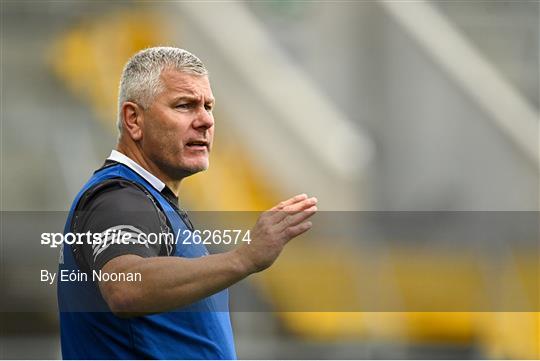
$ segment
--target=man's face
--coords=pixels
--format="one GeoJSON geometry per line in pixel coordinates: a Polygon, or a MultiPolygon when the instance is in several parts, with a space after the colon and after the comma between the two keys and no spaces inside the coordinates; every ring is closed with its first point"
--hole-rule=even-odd
{"type": "Polygon", "coordinates": [[[166,174],[174,179],[179,179],[209,168],[209,155],[212,145],[214,130],[214,121],[212,113],[214,101],[208,77],[185,73],[170,69],[162,71],[161,78],[164,90],[155,98],[153,103],[144,112],[143,135],[141,143],[144,154],[166,174]]]}

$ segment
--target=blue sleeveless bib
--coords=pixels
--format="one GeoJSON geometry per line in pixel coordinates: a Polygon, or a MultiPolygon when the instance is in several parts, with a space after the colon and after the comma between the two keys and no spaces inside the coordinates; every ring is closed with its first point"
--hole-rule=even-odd
{"type": "MultiPolygon", "coordinates": [[[[110,311],[97,286],[89,273],[87,281],[60,282],[60,274],[77,273],[81,272],[74,258],[71,245],[64,244],[61,250],[57,287],[60,321],[62,355],[64,359],[236,359],[233,336],[228,307],[228,291],[224,290],[184,308],[169,312],[127,319],[118,318],[110,311]]],[[[166,215],[175,237],[188,228],[178,213],[159,191],[150,185],[147,181],[125,165],[118,164],[98,170],[83,187],[76,197],[71,207],[64,230],[65,234],[71,231],[72,222],[77,205],[84,193],[94,186],[108,179],[119,178],[134,182],[143,187],[154,198],[166,215]]],[[[181,238],[176,245],[174,256],[190,258],[196,258],[208,254],[205,246],[201,244],[182,244],[181,238]]]]}

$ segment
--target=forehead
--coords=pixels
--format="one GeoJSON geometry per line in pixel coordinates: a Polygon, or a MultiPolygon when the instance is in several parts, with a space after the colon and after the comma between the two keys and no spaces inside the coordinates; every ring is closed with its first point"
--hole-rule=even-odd
{"type": "Polygon", "coordinates": [[[166,69],[161,73],[160,77],[164,86],[164,93],[171,96],[183,95],[190,96],[203,96],[209,98],[213,98],[213,97],[208,76],[202,75],[191,74],[172,69],[166,69]]]}

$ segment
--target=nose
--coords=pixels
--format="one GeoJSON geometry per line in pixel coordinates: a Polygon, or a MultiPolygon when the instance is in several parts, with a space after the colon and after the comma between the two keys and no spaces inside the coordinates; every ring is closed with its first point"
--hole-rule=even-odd
{"type": "Polygon", "coordinates": [[[205,130],[210,128],[213,127],[214,123],[214,119],[212,113],[203,107],[199,108],[199,109],[193,122],[193,127],[196,129],[201,129],[205,130]]]}

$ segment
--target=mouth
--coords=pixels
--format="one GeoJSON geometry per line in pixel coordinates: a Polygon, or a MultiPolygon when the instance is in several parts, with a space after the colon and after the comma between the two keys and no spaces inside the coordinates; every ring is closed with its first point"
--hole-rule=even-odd
{"type": "Polygon", "coordinates": [[[189,149],[198,151],[203,150],[208,150],[209,148],[209,142],[204,140],[191,140],[186,143],[186,147],[189,149]]]}

